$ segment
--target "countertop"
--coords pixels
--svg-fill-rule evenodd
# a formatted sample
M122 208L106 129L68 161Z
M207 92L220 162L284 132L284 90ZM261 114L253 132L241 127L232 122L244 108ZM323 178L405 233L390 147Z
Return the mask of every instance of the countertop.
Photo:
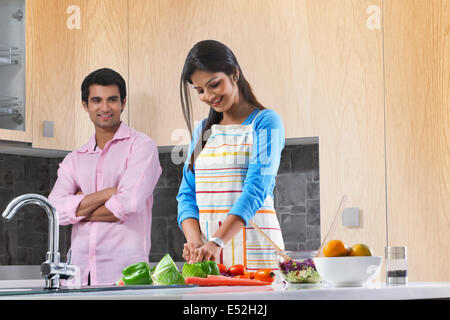
M417 282L404 285L387 286L384 282L373 282L361 287L333 287L325 283L319 284L289 285L278 283L268 286L244 287L240 286L228 287L203 287L181 288L128 290L97 292L85 292L55 293L9 296L1 296L0 300L75 300L95 299L106 300L116 299L123 300L131 299L136 300L227 300L231 301L242 300L360 300L389 300L450 298L450 282ZM0 281L0 287L8 287L7 281ZM35 285L40 280L33 280Z

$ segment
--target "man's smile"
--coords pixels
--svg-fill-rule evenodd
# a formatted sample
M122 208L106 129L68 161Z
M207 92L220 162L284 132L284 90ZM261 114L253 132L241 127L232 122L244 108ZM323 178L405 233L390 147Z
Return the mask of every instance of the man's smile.
M97 114L98 117L102 120L108 120L113 117L113 114L109 113L105 114Z

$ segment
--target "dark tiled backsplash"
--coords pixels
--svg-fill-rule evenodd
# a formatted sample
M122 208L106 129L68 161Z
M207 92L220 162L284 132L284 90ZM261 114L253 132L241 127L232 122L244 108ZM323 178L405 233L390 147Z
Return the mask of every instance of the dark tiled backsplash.
M320 244L320 212L318 144L309 145L287 146L283 150L274 193L275 206L285 242L285 250L316 250ZM150 261L158 261L165 253L170 253L174 260L179 261L183 260L181 255L184 242L184 236L177 223L177 204L176 197L182 174L182 164L176 166L171 160L170 153L160 153L160 161L163 171L154 193L154 200L152 226ZM10 222L0 218L0 265L37 265L43 263L48 247L48 221L45 213L39 206L25 206ZM2 212L9 202L17 196L27 193L38 193L47 197L56 179L58 166L62 158L45 158L0 154L0 211ZM60 245L61 259L65 262L65 255L70 246L71 226L60 226Z

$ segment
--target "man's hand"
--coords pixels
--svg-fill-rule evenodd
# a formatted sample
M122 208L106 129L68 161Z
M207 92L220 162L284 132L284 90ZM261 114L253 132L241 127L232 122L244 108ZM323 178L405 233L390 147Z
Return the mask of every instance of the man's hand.
M85 218L84 217L83 221L100 222L116 222L120 220L110 211L103 205L97 209Z
M107 188L97 192L89 194L84 196L77 209L76 216L88 216L94 213L98 209L103 206L108 201L111 196L117 193L117 188L113 187L111 188ZM82 191L77 191L76 195L83 195ZM104 210L100 211L104 213Z

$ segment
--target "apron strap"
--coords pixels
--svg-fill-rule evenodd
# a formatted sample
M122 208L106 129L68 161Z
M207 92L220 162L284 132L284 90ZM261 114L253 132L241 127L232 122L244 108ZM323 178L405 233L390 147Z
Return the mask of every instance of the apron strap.
M253 126L254 123L256 119L260 114L262 110L259 110L255 117L253 119L250 125Z

